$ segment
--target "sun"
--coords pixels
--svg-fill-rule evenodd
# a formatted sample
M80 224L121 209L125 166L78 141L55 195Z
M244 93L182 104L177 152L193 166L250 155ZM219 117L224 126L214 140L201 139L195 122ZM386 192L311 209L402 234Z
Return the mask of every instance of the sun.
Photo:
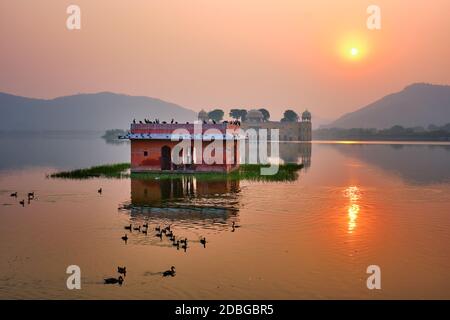
M341 58L345 61L354 63L366 60L370 50L369 46L369 42L367 36L362 33L352 32L354 33L344 35L336 39L337 47L338 52Z
M353 56L357 56L359 53L359 49L355 47L352 47L350 50L350 55Z

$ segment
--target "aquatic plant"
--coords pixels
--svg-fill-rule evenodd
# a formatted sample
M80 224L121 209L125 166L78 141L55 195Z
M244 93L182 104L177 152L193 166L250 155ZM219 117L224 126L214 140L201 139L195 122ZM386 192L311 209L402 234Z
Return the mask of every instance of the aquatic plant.
M109 164L83 169L78 169L71 171L58 172L50 175L51 178L82 179L97 178L101 177L106 178L127 178L165 180L166 179L176 179L185 176L194 176L199 180L208 180L212 181L223 180L239 180L262 181L295 181L298 176L298 171L303 168L303 164L288 163L279 165L278 172L273 175L262 175L260 169L268 165L256 164L242 164L238 169L228 173L216 172L195 172L191 173L185 172L151 172L131 173L127 172L130 167L130 163L119 163L117 164Z
M119 178L126 173L124 172L130 168L130 163L119 163L115 164L108 164L82 169L77 169L70 171L65 171L54 173L49 176L52 178L80 179L98 178L100 177L111 178Z

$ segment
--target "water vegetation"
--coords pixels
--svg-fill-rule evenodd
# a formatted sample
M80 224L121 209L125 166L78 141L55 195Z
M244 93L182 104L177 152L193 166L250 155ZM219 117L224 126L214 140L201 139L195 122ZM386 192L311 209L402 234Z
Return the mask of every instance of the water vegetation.
M99 178L101 177L106 178L117 178L126 177L126 172L130 167L130 163L118 163L114 164L108 164L81 169L77 169L69 171L63 171L51 174L50 177L53 178L80 179Z
M152 172L130 173L130 163L118 163L116 164L108 164L82 169L78 169L70 171L64 171L51 174L51 178L79 179L102 178L122 178L153 179L158 180L179 178L185 176L195 176L196 179L203 180L238 180L261 181L295 181L298 177L298 171L303 168L303 164L290 163L284 164L280 164L277 173L273 175L261 175L261 169L269 166L260 164L243 164L236 170L228 173L210 172L195 172L191 173L187 172Z

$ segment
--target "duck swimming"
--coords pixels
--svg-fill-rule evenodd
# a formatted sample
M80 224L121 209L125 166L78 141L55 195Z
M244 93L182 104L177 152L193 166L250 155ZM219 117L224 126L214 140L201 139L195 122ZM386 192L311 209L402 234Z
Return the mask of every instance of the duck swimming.
M99 190L98 188L98 193L101 194L102 194L102 188L100 188Z
M137 227L132 228L136 231L141 231L141 226L139 226Z
M122 240L126 242L127 242L128 238L128 236L126 234L122 237L121 238Z
M163 272L163 277L172 276L172 277L175 276L175 267L173 266L172 265L171 269Z
M122 267L118 266L118 272L119 274L123 274L125 277L126 273L126 267Z
M19 202L24 208L25 204L25 200L22 200Z
M206 238L205 237L202 239L200 239L200 243L203 244L204 247L206 247Z
M104 284L117 284L122 285L122 284L124 280L122 276L119 276L119 278L108 278L104 279Z
M14 197L17 198L18 194L17 192L13 192L15 193L11 193L10 196L10 197Z
M128 225L130 226L125 226L124 229L127 230L131 231L132 229L132 224Z

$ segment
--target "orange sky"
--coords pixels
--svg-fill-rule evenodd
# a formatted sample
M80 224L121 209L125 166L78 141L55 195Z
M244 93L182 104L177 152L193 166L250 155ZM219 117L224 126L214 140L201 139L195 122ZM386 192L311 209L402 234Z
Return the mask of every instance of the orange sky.
M439 84L450 84L450 1L446 0L339 0L316 0L312 1L286 0L61 0L0 0L0 91L27 96L48 98L82 92L111 91L121 93L158 97L197 110L201 109L241 107L245 108L264 107L270 110L274 118L279 118L283 110L290 108L300 111L308 107L314 115L331 118L356 109L388 93L399 90L413 82L429 82ZM372 32L366 28L366 7L371 4L380 5L382 12L382 30ZM77 31L66 30L66 8L70 3L81 6L82 29ZM357 60L342 57L338 49L356 34L358 45L364 45L365 51Z

